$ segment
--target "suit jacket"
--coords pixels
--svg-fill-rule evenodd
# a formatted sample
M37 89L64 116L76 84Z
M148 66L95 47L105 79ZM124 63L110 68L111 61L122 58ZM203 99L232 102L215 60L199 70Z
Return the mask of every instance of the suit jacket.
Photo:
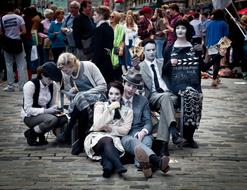
M145 92L145 96L149 99L151 97L152 93L152 87L153 83L152 74L148 65L145 61L144 59L144 61L140 63L140 72L142 75L143 80L144 82ZM162 76L163 60L164 59L156 59L158 69L161 76ZM159 94L157 93L155 92L155 94Z
M138 132L142 130L143 128L147 129L149 135L152 131L151 116L149 104L147 98L141 95L135 95L133 98L132 106L133 112L133 120L131 128L130 132L129 130L129 135L133 136Z

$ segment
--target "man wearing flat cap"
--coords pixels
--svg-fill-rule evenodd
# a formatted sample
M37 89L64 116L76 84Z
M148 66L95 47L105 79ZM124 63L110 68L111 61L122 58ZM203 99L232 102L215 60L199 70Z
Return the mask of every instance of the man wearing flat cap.
M165 173L169 170L168 162L169 164L169 157L165 156L158 158L156 154L151 150L153 138L151 134L152 130L151 116L150 113L149 103L146 97L136 94L137 89L143 86L142 76L138 71L134 69L130 69L126 74L122 76L123 80L124 89L123 98L124 105L129 107L133 109L133 120L131 129L128 134L121 139L122 144L125 150L132 155L135 156L136 165L142 169L144 176L148 178L152 176L152 168L159 169Z
M151 39L155 33L155 29L151 20L153 14L153 10L149 7L148 6L144 6L140 11L140 15L142 15L145 17L139 22L138 27L138 37L139 35L141 40L147 39Z
M45 133L56 128L63 126L67 123L67 117L57 117L56 114L61 112L56 104L57 94L57 89L55 81L59 83L62 79L62 74L54 62L46 62L45 64L37 68L37 77L26 83L23 88L23 92L24 96L23 100L23 104L21 112L22 119L29 129L24 132L27 142L31 146L44 145L48 143L45 138ZM39 138L39 141L36 139Z

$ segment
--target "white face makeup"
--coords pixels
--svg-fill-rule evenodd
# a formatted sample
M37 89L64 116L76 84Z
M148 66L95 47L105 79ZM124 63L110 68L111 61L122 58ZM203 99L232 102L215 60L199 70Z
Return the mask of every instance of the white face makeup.
M42 83L46 86L49 86L52 82L52 81L49 77L45 77L42 73L42 80L41 78Z
M111 103L115 101L121 102L120 101L122 96L119 89L115 88L116 87L111 87L109 90L108 94L109 100Z
M129 98L133 97L137 90L137 86L130 83L126 81L124 84L124 97L127 99L131 99Z
M185 26L181 25L178 25L176 28L176 34L177 38L186 38L186 34L187 30Z
M155 44L151 43L149 43L144 47L144 51L145 59L146 59L151 62L155 59L156 53L156 48Z
M102 15L101 15L96 12L95 11L93 18L95 24L99 23L99 20L100 22L103 18Z

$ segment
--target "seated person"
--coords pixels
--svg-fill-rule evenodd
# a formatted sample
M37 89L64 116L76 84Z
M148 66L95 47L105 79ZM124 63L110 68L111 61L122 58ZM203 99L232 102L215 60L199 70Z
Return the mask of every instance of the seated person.
M192 34L190 26L187 20L178 20L175 26L175 32L176 40L174 44L168 61L164 63L163 72L164 78L168 88L173 94L177 96L179 95L183 96L183 105L181 106L183 110L183 121L184 128L183 135L186 140L183 144L183 146L187 146L193 148L198 148L198 144L194 141L193 136L196 128L198 128L200 123L202 107L202 100L201 77L201 71L205 72L215 63L221 59L226 53L226 49L222 48L219 49L219 53L212 58L208 63L204 63L202 58L194 49L190 41Z
M67 141L71 143L71 131L78 121L78 132L80 137L78 143L78 147L74 149L73 143L72 146L72 154L77 155L83 151L83 142L86 135L91 126L93 112L91 109L96 101L105 101L106 97L105 93L107 89L107 85L105 80L103 76L100 71L95 64L89 61L80 61L76 56L71 53L62 53L58 59L57 65L60 70L64 73L63 77L64 81L64 90L61 91L69 96L70 100L69 111L70 116L70 120L67 129Z
M168 164L169 162L169 157L163 156L160 158L155 154L151 148L152 146L153 138L151 134L152 132L151 116L150 113L149 103L146 97L141 95L136 94L138 87L142 85L142 78L140 73L136 69L132 69L127 72L127 74L122 76L124 81L123 83L124 85L123 101L125 105L133 109L133 120L132 124L131 129L128 134L121 139L121 141L126 152L127 152L134 156L137 161L136 165L142 169L144 176L148 178L152 176L152 169L159 169L164 173L168 172L169 168Z
M109 99L107 102L96 102L94 108L94 121L89 134L86 138L84 142L84 147L85 151L89 158L96 160L101 160L101 164L103 167L103 177L109 178L114 171L121 175L127 171L122 164L120 160L120 156L124 155L124 149L121 143L120 137L126 135L130 130L133 117L133 110L123 105L122 104L123 85L117 81L115 82L111 82L109 85L108 95Z
M179 145L185 141L181 137L178 130L175 116L175 110L174 106L178 106L177 96L172 93L168 88L162 76L163 59L156 59L156 45L154 40L146 40L141 44L144 48L144 54L145 58L140 64L140 72L142 76L144 83L144 95L148 98L151 110L159 112L160 116L158 127L156 141L157 139L157 145L156 149L159 150L159 154L162 156L169 156L168 144L170 137L170 132L172 136L173 143Z
M21 111L21 115L25 123L29 128L24 134L27 140L27 143L31 146L44 145L48 143L45 138L44 134L55 128L63 126L67 123L67 116L61 117L56 116L57 113L61 112L56 104L57 92L56 84L54 81L60 82L62 78L61 71L57 67L55 63L51 62L46 62L45 64L37 68L37 77L34 79L25 83L23 89L24 99L23 106ZM39 142L36 141L39 136Z

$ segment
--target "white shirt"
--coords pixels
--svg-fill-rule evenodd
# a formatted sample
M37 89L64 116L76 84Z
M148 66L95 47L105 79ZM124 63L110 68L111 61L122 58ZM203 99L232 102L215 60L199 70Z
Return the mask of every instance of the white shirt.
M133 97L129 98L131 99L122 98L125 106L126 106L132 109L132 107Z
M20 16L16 14L8 14L4 16L3 15L2 20L4 28L4 32L7 37L14 39L20 39L21 27L23 25L25 25L24 19ZM2 26L2 25L0 26L1 28Z
M203 36L201 34L201 21L199 19L195 19L191 21L190 20L190 24L193 26L195 33L196 34L192 37L195 38Z
M42 82L40 80L40 89L38 103L41 107L42 108L38 108L32 107L33 105L33 97L35 90L35 86L33 82L29 81L24 85L23 89L24 97L24 109L22 106L21 115L22 119L24 119L24 117L35 116L40 114L44 114L44 110L46 107L46 106L50 100L51 96L51 94L48 86L44 86ZM52 106L56 104L57 90L56 84L57 83L53 82L53 95L51 103L51 107Z
M154 82L154 75L153 71L151 67L151 64L154 64L155 68L155 69L159 83L160 88L164 90L164 91L168 91L167 85L166 85L164 80L161 77L160 73L158 69L158 67L156 63L156 59L155 58L153 62L151 62L145 59L145 61L147 64L151 73L152 77L152 92L156 92L156 90Z

